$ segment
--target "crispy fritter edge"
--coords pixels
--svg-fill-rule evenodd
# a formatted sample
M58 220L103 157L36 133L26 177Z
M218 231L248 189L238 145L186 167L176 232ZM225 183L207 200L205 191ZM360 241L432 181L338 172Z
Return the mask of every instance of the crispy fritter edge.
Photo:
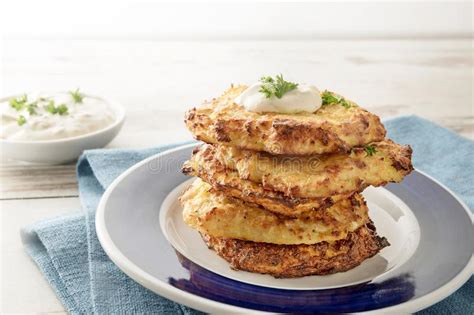
M356 194L334 205L336 216L345 215L346 222L342 222L333 217L333 213L323 210L311 211L297 217L282 215L263 209L257 205L226 195L221 192L216 192L212 186L201 180L197 180L178 198L183 208L183 218L185 223L194 229L214 237L231 238L256 242L265 242L273 244L315 244L324 240L328 242L343 238L369 222L367 203L361 194ZM248 232L233 234L225 233L222 225L238 232L242 225L246 227L246 231L251 226L252 231L261 231L271 224L265 219L277 219L280 231L287 236L281 239L273 230L269 235L260 233L253 234ZM249 216L236 214L237 221L233 220L227 221L227 217L234 218L233 212L243 209L260 212L269 214L266 218L261 219L253 217L254 222L245 222ZM311 222L326 225L327 231L317 232L310 226L298 226L296 221L303 223ZM204 198L196 198L203 190L210 194ZM224 213L228 205L233 208L231 212ZM210 221L215 222L209 226Z
M247 189L243 190L228 183L226 184L219 181L210 173L202 169L195 170L189 163L185 162L181 170L184 174L192 176L197 176L212 186L216 190L233 197L249 202L257 204L270 211L287 216L295 217L302 215L306 212L311 211L328 208L338 201L345 198L349 198L358 192L343 195L335 195L323 198L312 198L290 197L284 196L284 194L276 191L272 191L257 187L253 190ZM246 180L241 180L249 183L256 186L259 184Z
M276 190L272 187L261 187L260 184L246 179L240 179L243 181L256 186L252 191L246 192L240 195L234 190L234 196L242 199L246 198L248 201L261 204L269 198L274 198L282 200L279 204L285 204L285 199L288 207L284 211L294 209L287 200L295 200L294 205L301 204L300 200L304 200L316 202L322 206L331 204L331 196L338 200L343 196L348 196L360 192L370 185L377 186L383 186L387 184L386 180L376 184L372 183L367 183L361 180L357 182L358 187L352 191L341 193L337 193L322 197L313 197L301 196L300 189L296 186L290 190L291 194ZM221 186L227 186L228 189L240 189L227 183L217 182L215 173L220 171L227 172L231 171L219 160L214 155L219 145L202 144L194 149L192 155L201 154L206 162L212 163L214 169L204 168L194 169L190 163L185 162L182 169L183 174L199 176L217 189ZM392 163L391 165L405 177L414 169L411 161L412 151L410 145L403 145L398 152L386 152ZM381 147L396 144L391 140L387 138L382 142L372 144ZM357 154L365 152L365 148L359 147L351 149ZM267 199L255 199L249 200L254 196ZM276 209L268 209L274 211Z
M313 275L326 275L349 270L357 266L367 259L375 255L382 249L390 245L386 238L377 235L374 225L371 222L351 234L345 239L331 243L323 242L312 245L280 245L237 240L233 239L216 238L203 234L203 239L209 248L215 251L221 257L228 261L233 269L265 274L269 274L277 278L292 278ZM330 251L339 249L345 246L349 246L348 252L336 255L331 257Z
M248 118L222 117L212 119L209 113L205 113L201 108L192 108L185 113L185 123L196 139L210 143L218 143L231 145L246 149L264 151L274 154L291 154L304 155L343 152L347 152L354 146L359 146L381 140L386 136L386 131L379 117L357 106L354 102L347 101L360 112L354 114L354 119L352 127L349 123L334 124L327 121L301 121L290 119L289 115L269 114L260 115L253 113ZM351 144L341 138L334 129L340 128L354 129L357 124L366 129L373 129L364 134L359 127L357 132L361 134L357 141ZM216 107L219 102L233 102L227 95L242 87L231 87L221 97L211 100ZM234 110L246 111L239 106Z

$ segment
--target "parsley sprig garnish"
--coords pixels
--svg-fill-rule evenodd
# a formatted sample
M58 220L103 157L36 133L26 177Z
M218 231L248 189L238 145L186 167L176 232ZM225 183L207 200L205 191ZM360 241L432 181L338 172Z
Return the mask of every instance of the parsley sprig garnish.
M55 104L54 100L50 100L48 104L48 105L45 106L45 110L50 113L52 114L67 115L68 113L68 108L65 104L61 104L57 106Z
M17 119L17 124L20 126L24 125L27 122L25 117L22 115L20 115Z
M13 98L9 100L9 102L10 106L18 111L21 111L25 106L28 100L27 95L25 94L17 98Z
M370 145L366 145L364 149L368 156L370 156L375 155L373 154L377 153L377 151L375 147L376 146Z
M69 92L73 99L75 103L82 103L84 96L84 95L79 92L79 89L74 90L76 91L71 91Z
M260 79L262 85L259 91L264 94L266 98L270 98L274 96L280 99L286 93L297 88L298 84L284 80L282 74L278 74L275 79L270 76L265 76Z
M25 94L19 97L9 99L9 105L21 114L17 118L17 124L21 126L28 122L26 117L30 117L34 115L38 115L38 111L41 107L47 112L54 115L56 114L62 116L69 114L69 109L67 105L63 103L58 105L56 105L54 100L48 97L39 97L34 100L30 101L28 100L28 96ZM84 95L79 92L79 88L74 91L69 92L75 103L82 103L83 101Z
M326 90L326 91L323 92L321 96L322 98L322 103L323 107L325 105L332 104L334 103L339 104L346 108L350 108L352 106L342 97L341 97L334 95L330 92Z
M34 103L27 104L26 107L27 110L30 115L36 115L37 113L36 111L38 107L37 102L32 102Z
M64 104L60 104L57 108L57 113L60 115L67 115L68 113L68 107Z

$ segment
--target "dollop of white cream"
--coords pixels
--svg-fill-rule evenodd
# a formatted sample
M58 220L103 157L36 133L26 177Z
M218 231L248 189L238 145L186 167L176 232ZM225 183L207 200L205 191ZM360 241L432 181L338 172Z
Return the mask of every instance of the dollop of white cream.
M0 139L14 140L19 141L39 141L70 138L94 132L105 128L113 124L117 118L117 114L113 109L110 104L100 98L85 95L81 103L75 103L73 99L69 93L57 93L53 94L39 93L32 93L27 95L28 102L37 101L37 106L35 112L30 114L26 108L19 111L11 107L8 100L0 102ZM54 100L55 105L65 104L68 109L67 115L52 114L45 109L50 100ZM18 125L18 119L20 115L24 117L26 121L23 125Z
M322 100L320 92L315 86L306 84L299 84L296 89L294 89L286 93L280 98L273 96L267 98L265 94L259 92L263 83L258 82L248 88L234 100L238 104L244 107L247 111L256 112L272 112L290 114L304 112L314 112L322 106Z

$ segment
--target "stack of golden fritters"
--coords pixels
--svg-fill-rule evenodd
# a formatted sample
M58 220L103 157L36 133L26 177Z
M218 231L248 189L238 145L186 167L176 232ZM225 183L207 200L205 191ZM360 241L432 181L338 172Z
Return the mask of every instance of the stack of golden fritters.
M385 130L379 118L349 101L339 102L340 96L332 93L334 102L324 105L314 113L285 114L248 112L233 100L245 90L247 86L237 86L229 89L220 97L187 112L185 122L195 137L207 143L195 148L191 159L183 165L183 173L199 177L186 191L181 198L184 222L200 232L207 245L230 263L233 268L272 275L276 277L298 277L317 274L322 275L351 269L389 245L386 239L378 236L368 214L366 202L360 193L368 186L382 186L389 182L400 182L412 169L410 147L398 145L385 137Z

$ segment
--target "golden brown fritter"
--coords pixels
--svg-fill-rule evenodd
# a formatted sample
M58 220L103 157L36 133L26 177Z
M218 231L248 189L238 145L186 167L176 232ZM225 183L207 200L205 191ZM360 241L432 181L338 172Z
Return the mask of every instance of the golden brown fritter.
M249 181L258 184L263 190L280 193L289 198L325 198L337 195L346 195L361 191L369 185L376 186L384 185L389 182L399 182L412 171L411 156L412 151L410 147L396 144L390 140L386 140L370 144L375 153L369 154L365 148L353 148L350 154L336 154L316 156L276 156L265 153L239 149L232 147L206 144L199 147L195 150L190 161L186 162L182 168L185 173L202 177L221 175L222 173L236 171L242 182ZM221 178L213 178L208 182L225 181L230 176L221 176ZM245 189L253 189L251 184L241 184L246 186ZM235 183L224 183L224 185L235 186Z
M288 198L281 193L264 189L262 186L249 180L242 180L237 171L227 169L219 162L214 160L215 163L213 169L199 168L194 159L185 163L182 170L185 174L198 176L213 186L215 190L220 191L226 195L263 206L266 209L282 215L295 217L312 210L327 208L339 200L350 197L350 195L339 195L323 198L297 198L299 197Z
M198 178L187 190L180 199L183 209L183 218L185 223L202 233L217 237L236 239L277 244L312 244L324 241L333 241L346 238L349 233L354 231L369 222L367 206L362 196L357 194L348 199L343 200L326 209L318 211L312 211L298 218L285 217L266 210L252 203L244 202L239 199L225 196L222 192L216 191L208 184Z
M233 102L234 98L241 94L247 87L243 85L229 88L223 95L187 112L185 118L186 125L197 139L209 143L218 143L250 150L264 151L275 154L293 154L302 155L319 154L335 152L346 152L354 146L361 146L373 142L383 140L386 132L379 118L375 115L359 107L351 101L346 101L352 106L348 108L336 103L325 105L313 113L284 114L276 113L258 113L246 111L243 107Z
M323 275L350 270L362 262L378 253L381 249L390 245L386 239L377 235L373 224L369 223L350 234L344 239L330 243L323 242L312 245L280 245L213 237L205 234L201 234L209 248L215 250L217 254L229 262L233 269L273 275L278 278L285 278L300 277L310 275Z

